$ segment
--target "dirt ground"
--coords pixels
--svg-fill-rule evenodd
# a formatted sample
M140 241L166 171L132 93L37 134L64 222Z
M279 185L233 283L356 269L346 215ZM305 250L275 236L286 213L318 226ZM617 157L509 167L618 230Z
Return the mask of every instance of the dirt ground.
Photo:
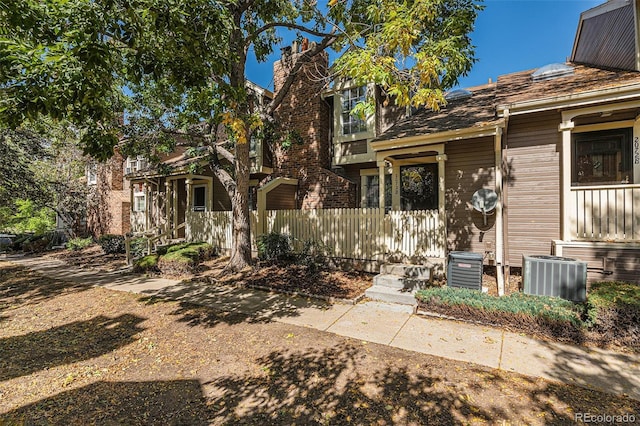
M279 424L573 424L575 413L620 415L640 413L640 401L547 381L346 338L319 331L256 318L217 312L209 309L57 281L0 261L0 424L130 425Z

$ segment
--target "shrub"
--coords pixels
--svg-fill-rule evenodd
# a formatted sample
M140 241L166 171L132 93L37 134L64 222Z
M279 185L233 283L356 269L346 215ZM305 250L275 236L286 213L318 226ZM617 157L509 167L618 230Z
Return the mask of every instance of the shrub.
M136 259L141 258L146 255L147 251L147 239L143 237L138 237L140 238L135 238L130 241L130 253L132 257Z
M471 308L477 312L496 313L508 313L533 319L537 318L555 323L568 323L577 328L582 327L581 315L583 311L583 306L570 301L558 298L528 295L520 293L514 293L508 296L497 297L473 290L447 287L436 287L418 291L416 296L420 302L432 306L458 307L463 306ZM489 315L493 318L497 315Z
M303 244L302 252L298 255L300 263L308 267L309 271L315 272L327 265L328 258L331 256L332 252L331 248L322 242L314 240L306 240Z
M125 241L124 236L120 235L106 234L98 237L98 243L102 249L105 254L114 254L125 253Z
M260 260L273 261L280 261L288 259L292 257L292 252L291 239L289 235L277 233L278 232L270 232L270 233L258 236L257 240L258 256Z
M88 237L89 238L74 238L69 240L66 244L66 248L73 251L78 251L83 249L91 245L93 242L92 238Z
M596 282L590 286L587 303L586 322L590 329L597 334L601 344L614 343L640 352L640 285L621 282Z
M45 251L50 245L52 241L53 236L52 232L40 235L31 235L22 241L21 248L24 252L37 253Z
M170 274L187 274L193 272L193 269L201 262L211 257L214 253L213 247L207 243L183 243L163 248L158 253L142 257L135 264L136 271L159 271Z

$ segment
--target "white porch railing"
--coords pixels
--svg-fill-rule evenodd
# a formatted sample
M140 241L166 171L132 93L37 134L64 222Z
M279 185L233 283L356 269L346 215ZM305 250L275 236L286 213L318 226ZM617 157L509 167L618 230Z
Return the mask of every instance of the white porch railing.
M578 241L640 242L640 185L611 185L613 186L575 187L571 188L572 204L571 213L572 238Z
M320 210L281 210L265 212L265 230L288 234L294 238L294 249L299 250L303 241L310 239L321 242L331 248L334 257L364 260L382 260L390 256L410 258L445 257L444 223L437 210L417 211L396 211L385 214L382 209L322 209ZM206 241L220 248L227 249L231 247L232 238L231 227L232 221L231 212L188 212L186 218L186 238L191 241ZM255 249L255 232L258 221L258 212L251 212L252 243Z

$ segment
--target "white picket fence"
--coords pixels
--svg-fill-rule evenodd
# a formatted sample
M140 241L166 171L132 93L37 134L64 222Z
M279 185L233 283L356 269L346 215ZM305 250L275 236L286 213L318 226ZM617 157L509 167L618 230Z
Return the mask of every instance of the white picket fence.
M409 258L445 257L445 239L444 222L437 210L415 211L397 211L386 213L381 209L322 209L318 210L277 210L264 212L265 231L291 235L296 250L300 250L305 240L313 240L322 243L330 248L334 257L350 259L381 261L390 257ZM231 212L188 212L186 218L186 238L190 241L206 241L222 249L230 249L232 240L232 219ZM258 225L258 213L254 211L251 215L252 245L255 250L256 232Z

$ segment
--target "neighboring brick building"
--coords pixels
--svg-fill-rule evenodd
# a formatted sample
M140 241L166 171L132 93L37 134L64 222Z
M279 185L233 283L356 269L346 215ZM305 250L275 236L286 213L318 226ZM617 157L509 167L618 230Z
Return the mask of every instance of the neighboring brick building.
M106 234L115 234L122 235L130 231L131 227L130 222L131 207L129 182L124 178L126 161L117 151L114 156L105 163L90 165L87 175L90 188L89 203L87 211L87 231L95 237Z

